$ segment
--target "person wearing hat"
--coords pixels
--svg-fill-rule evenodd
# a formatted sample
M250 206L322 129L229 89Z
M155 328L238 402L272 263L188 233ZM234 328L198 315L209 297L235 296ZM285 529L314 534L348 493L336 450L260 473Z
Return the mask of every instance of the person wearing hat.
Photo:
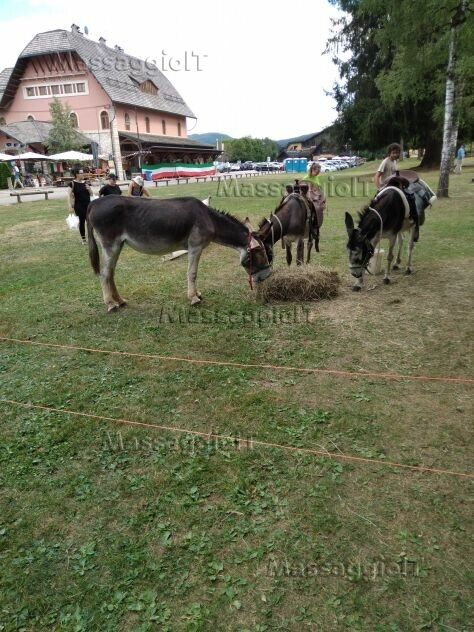
M130 183L128 190L128 195L136 197L151 197L149 192L144 186L144 179L140 176L135 176Z
M99 191L99 197L110 195L121 195L121 190L117 183L117 178L114 173L110 173L107 178L107 184L102 187Z

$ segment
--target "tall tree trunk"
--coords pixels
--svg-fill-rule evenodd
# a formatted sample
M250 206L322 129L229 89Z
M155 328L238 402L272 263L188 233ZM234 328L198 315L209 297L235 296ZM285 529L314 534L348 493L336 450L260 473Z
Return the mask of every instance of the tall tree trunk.
M423 157L419 166L420 168L425 169L429 169L438 168L440 165L441 148L442 148L441 140L438 136L434 137L429 134L424 144L424 148Z
M460 120L456 120L453 124L451 132L451 137L449 145L449 173L453 173L454 169L454 164L456 149L458 135L459 121Z
M456 94L455 78L458 26L463 23L466 17L466 0L461 0L451 21L450 43L447 70L444 120L443 141L443 145L441 155L441 160L440 173L437 193L438 197L449 197L449 176L454 124L454 109Z

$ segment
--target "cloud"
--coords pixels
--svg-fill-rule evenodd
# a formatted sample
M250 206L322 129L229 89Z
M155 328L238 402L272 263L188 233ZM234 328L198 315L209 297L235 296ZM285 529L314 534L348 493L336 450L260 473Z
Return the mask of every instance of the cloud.
M128 2L100 3L86 0L69 8L51 0L30 0L14 4L16 15L7 14L1 21L4 66L13 65L19 53L36 33L59 28L69 29L72 22L88 29L90 38L96 40L102 35L110 46L121 45L126 52L144 59L156 59L159 64L172 58L184 61L184 56L199 55L201 70L193 69L172 72L165 64L166 74L198 117L195 132L220 131L236 136L247 135L280 138L316 131L330 124L335 118L334 101L323 92L331 89L338 73L328 56L322 54L330 30L330 19L339 13L324 0L293 0L290 4L244 0L231 4L205 0L199 2L184 0L172 7L164 2L132 6Z

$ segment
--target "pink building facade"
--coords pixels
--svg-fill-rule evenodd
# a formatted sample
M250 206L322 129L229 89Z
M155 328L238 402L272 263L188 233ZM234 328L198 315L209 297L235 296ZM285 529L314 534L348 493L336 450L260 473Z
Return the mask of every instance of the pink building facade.
M51 122L50 105L55 98L68 106L73 125L95 145L101 158L114 161L118 176L123 178L125 169L131 171L140 169L146 155L151 163L173 160L180 161L184 159L201 163L214 159L218 152L211 146L202 144L187 138L187 118L195 116L166 77L158 69L127 54L120 47L110 48L102 38L97 42L87 39L74 24L71 31L53 31L36 35L21 54L14 68L0 72L0 151L8 150L7 141L16 138L8 133L14 124L27 121Z

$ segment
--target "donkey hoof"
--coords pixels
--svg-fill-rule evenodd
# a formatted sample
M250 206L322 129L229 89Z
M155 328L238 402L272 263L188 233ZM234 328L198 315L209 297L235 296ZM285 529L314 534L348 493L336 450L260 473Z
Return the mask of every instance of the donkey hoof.
M197 291L196 294L196 296L200 299L202 299L202 295L201 292Z
M191 305L192 307L197 306L201 303L201 299L199 296L195 295L191 300Z
M354 285L352 288L353 293L354 292L358 292L362 290L361 286L357 285Z
M396 264L393 265L392 269L394 270L398 270L400 269L400 265L396 263Z
M405 272L405 275L411 275L412 273L412 269L408 268L407 268Z
M391 281L390 278L386 277L383 279L383 283L386 285L390 284Z
M122 308L127 306L128 304L129 303L125 300L121 300L119 304L119 307Z
M119 306L116 304L108 306L108 311L109 315L111 313L117 312L119 310Z

